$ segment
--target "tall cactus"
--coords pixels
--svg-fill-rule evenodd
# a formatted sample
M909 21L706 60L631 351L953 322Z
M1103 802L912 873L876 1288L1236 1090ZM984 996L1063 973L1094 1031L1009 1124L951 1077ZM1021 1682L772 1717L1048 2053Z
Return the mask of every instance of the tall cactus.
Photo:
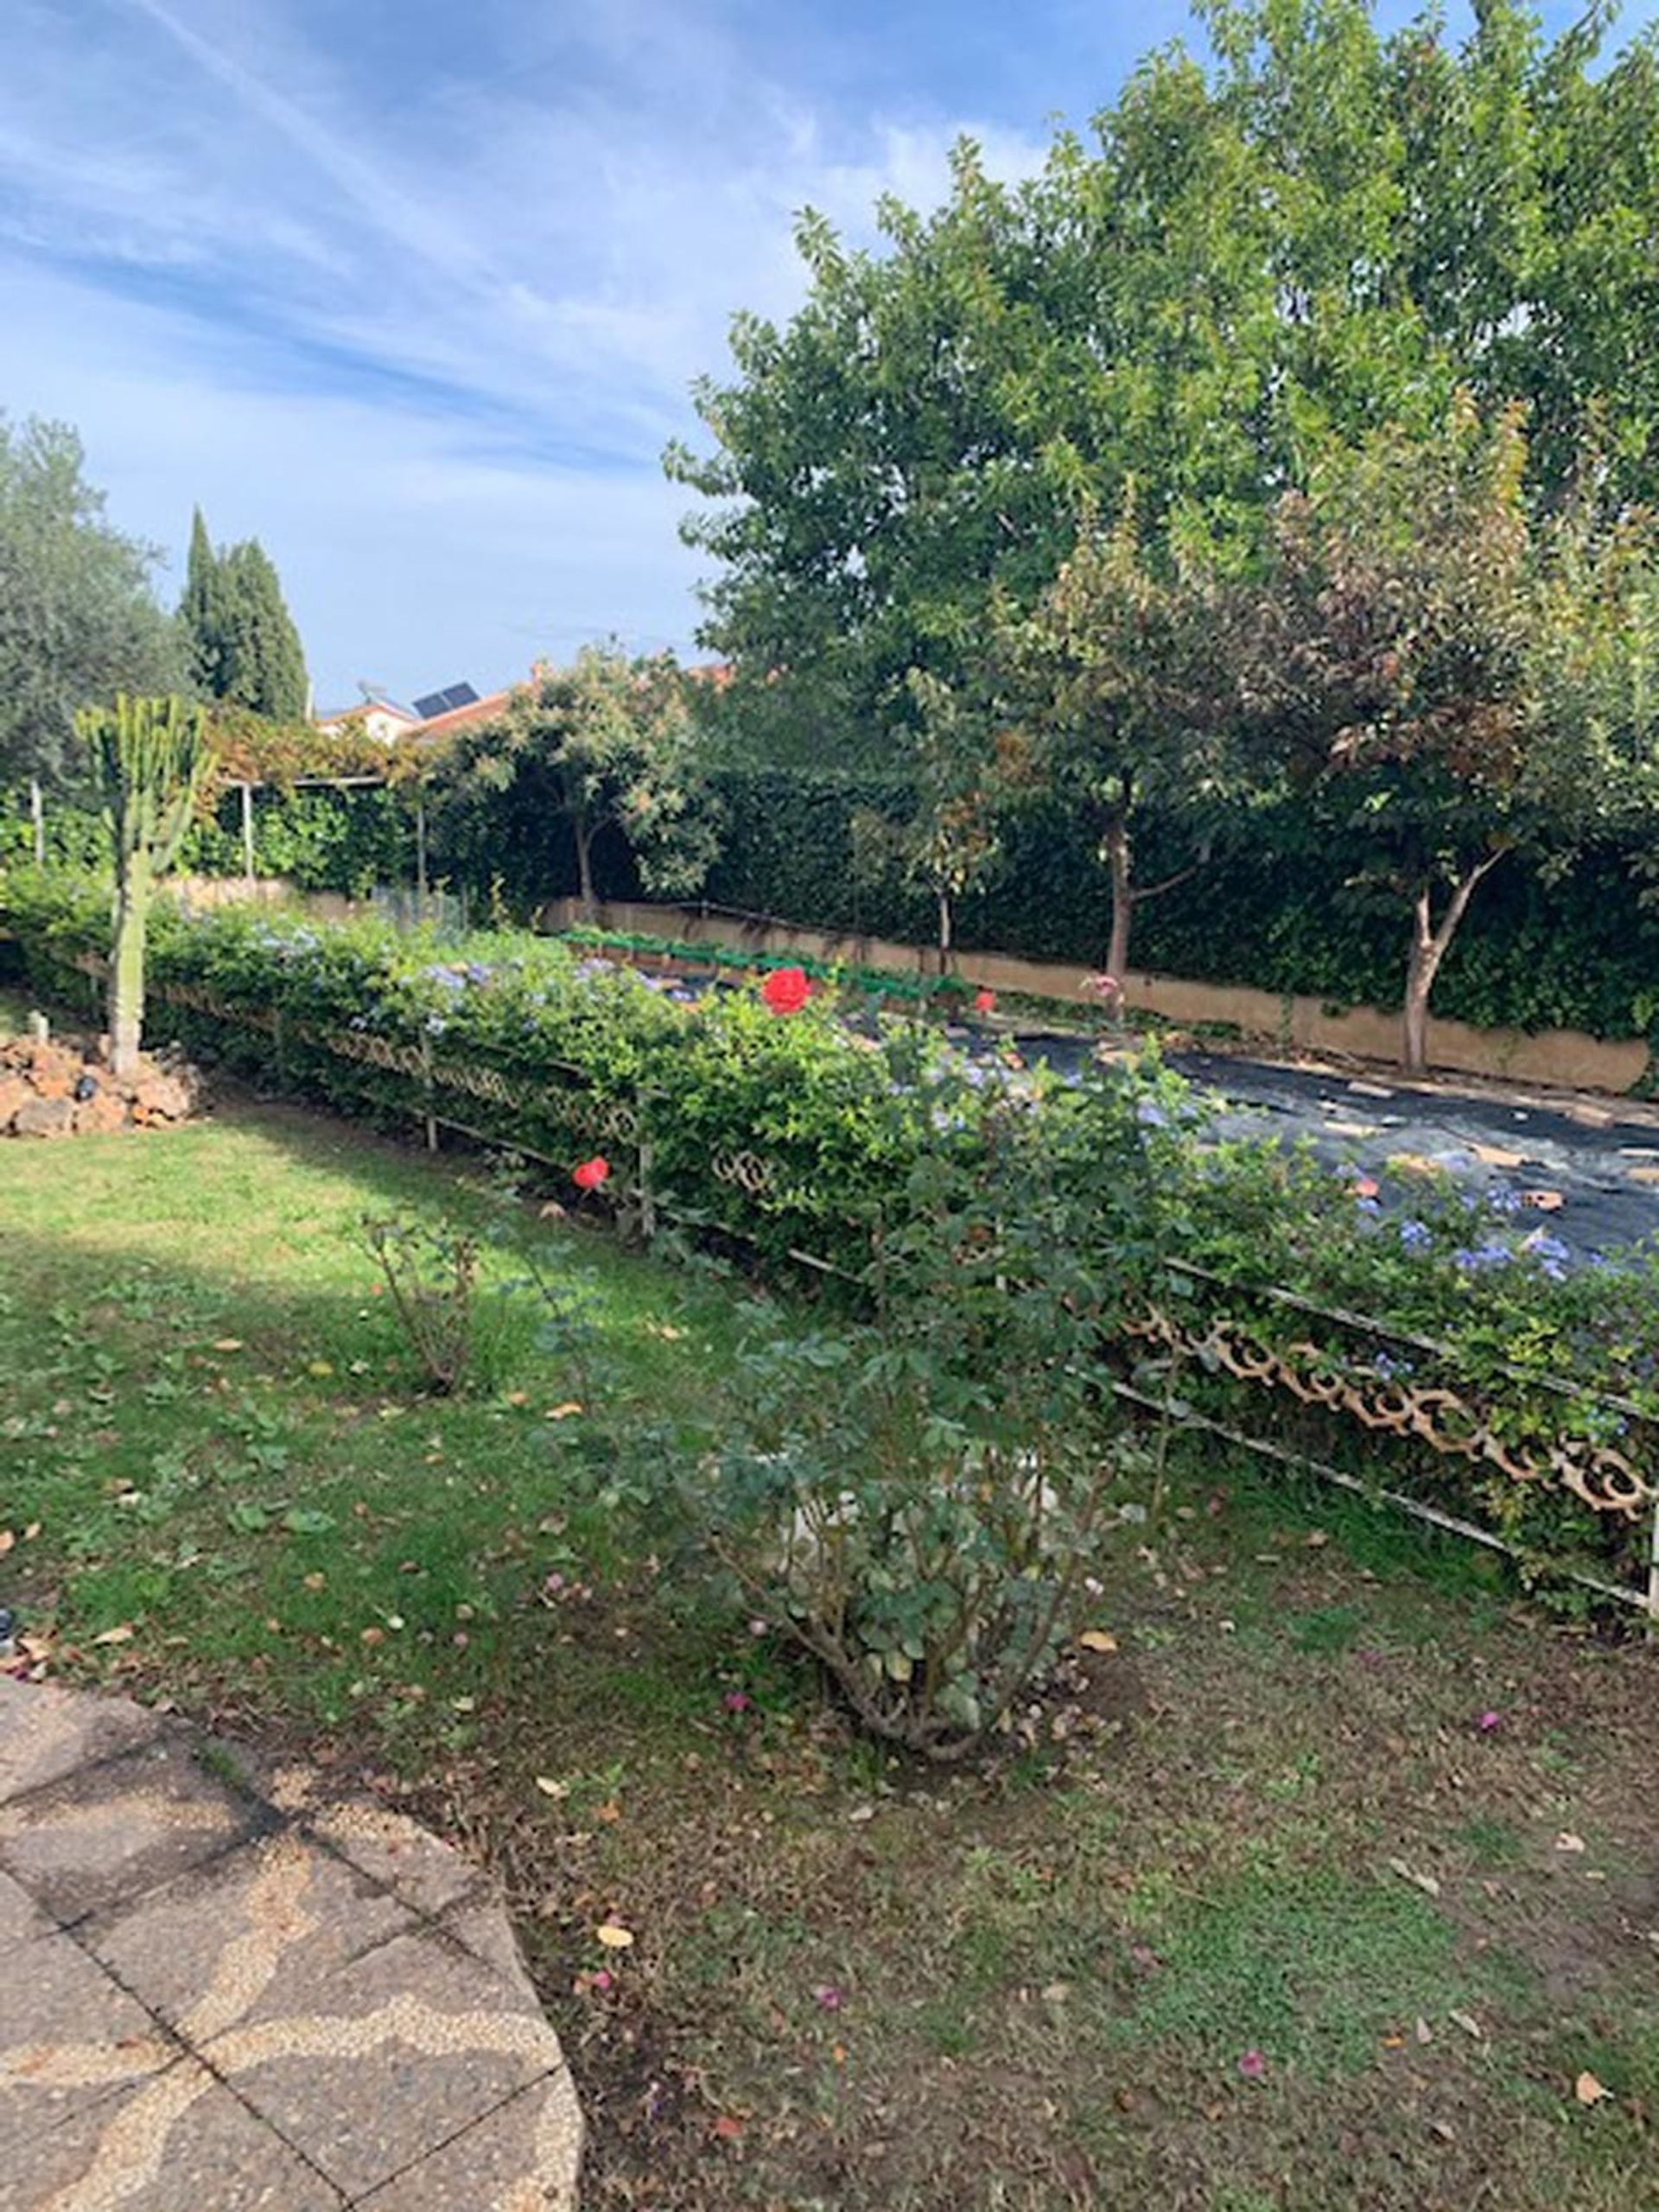
M118 1075L133 1073L140 1052L144 995L145 945L150 904L156 883L172 865L213 763L201 707L177 697L143 698L121 694L111 709L89 709L77 717L77 732L88 747L111 842L115 882L109 1010L112 1067Z

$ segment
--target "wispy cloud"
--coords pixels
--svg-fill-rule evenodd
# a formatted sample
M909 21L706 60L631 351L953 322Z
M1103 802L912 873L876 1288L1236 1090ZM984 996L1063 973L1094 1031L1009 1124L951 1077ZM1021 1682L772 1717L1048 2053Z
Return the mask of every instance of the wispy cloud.
M694 428L686 392L695 373L720 365L733 308L786 313L799 294L791 222L808 200L860 232L882 190L925 202L943 189L949 141L975 114L827 99L767 69L739 7L613 0L581 15L524 0L482 0L465 12L421 0L368 0L348 12L325 0L14 0L0 15L0 405L77 420L121 520L177 545L196 498L221 536L257 531L279 562L323 688L334 693L360 675L411 690L465 673L481 683L603 630L686 644L696 621L692 564L674 535L682 496L660 478L661 445ZM1045 132L979 118L994 166L1010 173L1036 166Z

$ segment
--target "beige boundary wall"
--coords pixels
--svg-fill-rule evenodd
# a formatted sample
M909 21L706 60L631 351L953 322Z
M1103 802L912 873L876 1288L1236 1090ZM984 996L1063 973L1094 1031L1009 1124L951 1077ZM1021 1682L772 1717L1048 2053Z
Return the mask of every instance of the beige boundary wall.
M1398 1061L1400 1016L1368 1007L1341 1008L1319 999L1132 971L1124 982L1128 1003L1179 1024L1227 1023L1281 1050L1338 1053L1387 1062ZM1646 1070L1649 1052L1642 1040L1608 1042L1576 1031L1487 1029L1437 1018L1429 1026L1430 1065L1444 1071L1617 1093L1630 1090ZM866 936L838 936L792 925L752 924L688 907L613 901L601 907L598 925L624 932L660 935L693 943L719 943L771 952L790 951L905 974L938 969L933 950ZM968 983L1078 1004L1087 967L1034 962L995 953L963 951L958 965ZM575 900L553 901L540 912L542 926L561 931L581 919Z
M1278 1050L1344 1054L1387 1063L1398 1061L1400 1017L1370 1007L1341 1008L1319 999L1132 971L1125 981L1128 1003L1182 1025L1224 1022ZM1430 1065L1447 1071L1620 1094L1633 1089L1646 1070L1649 1052L1642 1040L1610 1042L1573 1030L1485 1029L1435 1018L1429 1026ZM910 974L938 969L932 950L861 935L837 935L804 927L748 922L688 906L612 901L599 908L598 925L615 931L809 957ZM1087 967L1033 962L995 953L963 952L960 970L968 983L1078 1004ZM270 903L299 903L322 919L342 920L373 911L366 903L330 893L299 894L280 880L190 879L177 886L193 904L204 907L251 898ZM560 931L582 919L575 900L561 899L539 910L539 926Z

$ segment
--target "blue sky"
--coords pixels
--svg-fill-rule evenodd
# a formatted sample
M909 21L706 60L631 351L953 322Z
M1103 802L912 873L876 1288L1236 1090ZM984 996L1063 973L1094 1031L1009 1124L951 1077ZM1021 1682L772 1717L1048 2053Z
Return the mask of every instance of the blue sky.
M970 129L1002 175L1035 168L1057 116L1083 124L1143 50L1185 28L1184 6L1070 0L4 0L0 31L0 409L75 422L118 524L165 547L175 593L194 500L219 539L258 534L282 570L322 705L346 703L361 677L404 697L464 677L484 690L611 631L638 648L691 644L696 564L675 534L685 496L661 477L664 443L696 432L687 391L696 372L723 368L726 321L738 306L785 315L800 292L789 235L793 211L810 201L858 234L882 190L926 205L939 197L950 140ZM1651 16L1659 0L1638 0L1623 29ZM1579 11L1571 0L1543 11L1557 25Z

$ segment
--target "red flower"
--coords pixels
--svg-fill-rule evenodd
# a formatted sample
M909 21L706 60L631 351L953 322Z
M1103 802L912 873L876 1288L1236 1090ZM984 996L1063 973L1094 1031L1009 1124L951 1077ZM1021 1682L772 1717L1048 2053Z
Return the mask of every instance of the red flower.
M786 1014L799 1011L810 997L810 985L804 971L798 967L786 967L768 973L761 987L761 997L774 1014Z
M577 1188L584 1192L599 1189L608 1179L611 1172L609 1163L601 1156L596 1155L580 1163L573 1172L573 1180Z
M981 1015L987 1015L995 1009L996 995L991 988L982 987L976 993L973 1001L974 1010Z

